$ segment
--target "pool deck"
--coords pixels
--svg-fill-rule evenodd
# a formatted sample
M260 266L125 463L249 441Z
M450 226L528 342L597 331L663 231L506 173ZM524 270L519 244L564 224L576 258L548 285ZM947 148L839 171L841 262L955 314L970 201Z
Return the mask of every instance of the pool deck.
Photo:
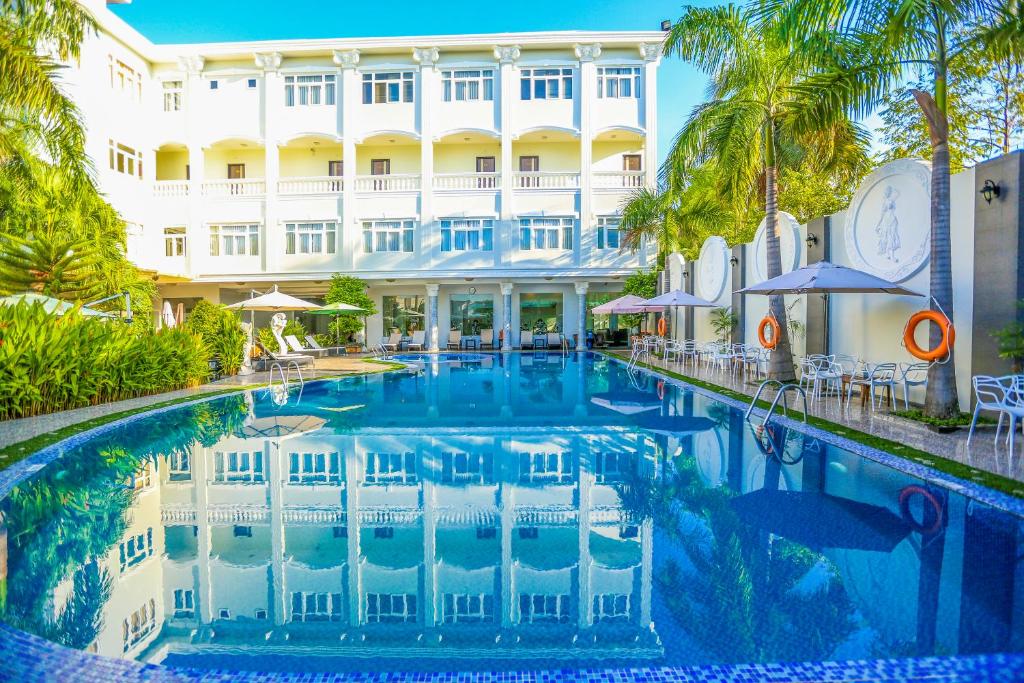
M966 427L951 433L942 434L932 431L925 425L889 414L887 408L872 409L855 396L848 406L834 396L808 401L810 414L864 433L898 442L929 453L1018 481L1024 482L1024 439L1018 438L1012 462L1004 439L994 444L995 425L979 425L969 447L967 443L968 431ZM751 396L756 392L760 380L745 381L739 372L732 375L701 367L694 369L689 363L684 367L675 362L668 363L653 356L647 363L656 369L663 369ZM628 361L629 351L614 351L613 355ZM762 397L770 402L776 392L767 388ZM897 408L902 407L902 397L898 394Z

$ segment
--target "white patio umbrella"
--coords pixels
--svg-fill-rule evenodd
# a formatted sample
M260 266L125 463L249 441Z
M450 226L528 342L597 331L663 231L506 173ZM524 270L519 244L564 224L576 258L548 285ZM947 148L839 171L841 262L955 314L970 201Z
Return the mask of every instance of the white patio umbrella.
M279 291L275 284L273 290L269 292L228 306L229 309L250 311L250 324L248 332L249 337L242 365L239 374L245 375L253 372L248 350L252 348L255 330L254 317L254 311L274 312L293 311L307 311L321 308L318 304L305 301Z
M716 304L681 290L676 289L642 302L645 311L663 313L666 308L673 308L673 330L676 325L675 314L675 309L682 307L716 307Z
M601 315L614 314L624 314L641 313L646 312L642 305L644 302L643 298L635 295L629 294L597 306L592 309L592 313Z
M162 309L161 317L164 327L169 329L174 328L177 322L170 302L165 300Z

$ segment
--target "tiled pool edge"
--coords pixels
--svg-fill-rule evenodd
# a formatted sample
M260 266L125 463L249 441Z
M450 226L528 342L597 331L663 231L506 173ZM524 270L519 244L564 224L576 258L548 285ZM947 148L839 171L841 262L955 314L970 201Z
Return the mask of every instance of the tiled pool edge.
M82 683L139 682L215 681L226 683L314 683L367 681L373 683L543 683L566 681L577 683L624 683L629 680L656 683L724 683L734 681L788 681L806 683L814 681L880 683L890 681L971 681L1005 683L1020 680L1024 667L1024 654L1000 654L975 656L766 664L729 664L680 667L493 672L337 674L272 673L177 669L130 660L121 660L70 649L0 622L0 680L16 680L31 683L65 679ZM778 417L781 423L847 450L1008 511L1024 515L1024 501L932 469L786 417ZM16 485L82 442L131 422L172 410L240 394L252 389L233 391L139 412L81 432L50 445L0 472L0 500ZM732 407L746 409L744 403L643 366L640 371ZM593 354L619 363L626 364L624 360L613 356ZM309 383L340 380L325 377ZM764 410L755 408L755 414L764 415ZM995 497L995 503L988 500L986 493Z
M866 458L928 482L936 484L967 497L1016 515L1024 516L1024 499L989 488L983 484L962 479L942 471L872 447L827 430L776 413L773 419L785 426ZM647 366L637 366L636 370L654 376L671 384L712 399L734 408L746 410L749 404L664 373L660 369ZM601 354L603 358L628 366L627 360L609 354ZM751 414L762 418L768 411L756 406Z

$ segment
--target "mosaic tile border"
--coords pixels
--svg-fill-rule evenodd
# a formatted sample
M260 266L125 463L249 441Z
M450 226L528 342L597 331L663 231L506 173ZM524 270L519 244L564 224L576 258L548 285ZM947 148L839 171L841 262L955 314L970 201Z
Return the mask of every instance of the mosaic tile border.
M224 683L488 683L622 683L641 681L648 683L714 683L768 681L801 683L830 682L886 683L900 681L1007 683L1019 681L1024 667L1024 654L1001 654L957 657L764 664L729 664L680 667L621 669L593 669L505 672L401 673L354 674L322 673L279 674L217 670L174 669L130 660L120 660L73 650L16 629L0 622L0 680L15 680L27 683L41 683L64 679L82 683L107 683L111 681L166 683L201 681ZM784 424L826 442L1016 514L1024 514L1024 501L1005 495L782 416ZM0 499L6 496L12 488L76 446L96 436L138 420L180 408L243 393L243 389L142 412L87 430L51 445L0 472ZM746 408L744 403L646 368L637 370L665 380L671 384L737 408ZM309 383L345 380L326 377ZM622 359L594 354L625 365Z

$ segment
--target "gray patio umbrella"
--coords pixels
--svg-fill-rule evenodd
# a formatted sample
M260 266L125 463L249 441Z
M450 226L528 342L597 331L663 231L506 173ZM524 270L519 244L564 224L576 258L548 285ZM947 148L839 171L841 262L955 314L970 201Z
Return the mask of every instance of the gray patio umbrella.
M824 294L837 293L880 293L915 296L924 295L865 272L824 261L818 262L757 284L737 291L741 294L753 294L770 295L820 293Z
M645 300L640 304L646 311L663 313L666 308L673 308L673 331L676 327L675 312L677 308L684 307L716 307L716 304L681 290L676 289L665 293L650 299Z

